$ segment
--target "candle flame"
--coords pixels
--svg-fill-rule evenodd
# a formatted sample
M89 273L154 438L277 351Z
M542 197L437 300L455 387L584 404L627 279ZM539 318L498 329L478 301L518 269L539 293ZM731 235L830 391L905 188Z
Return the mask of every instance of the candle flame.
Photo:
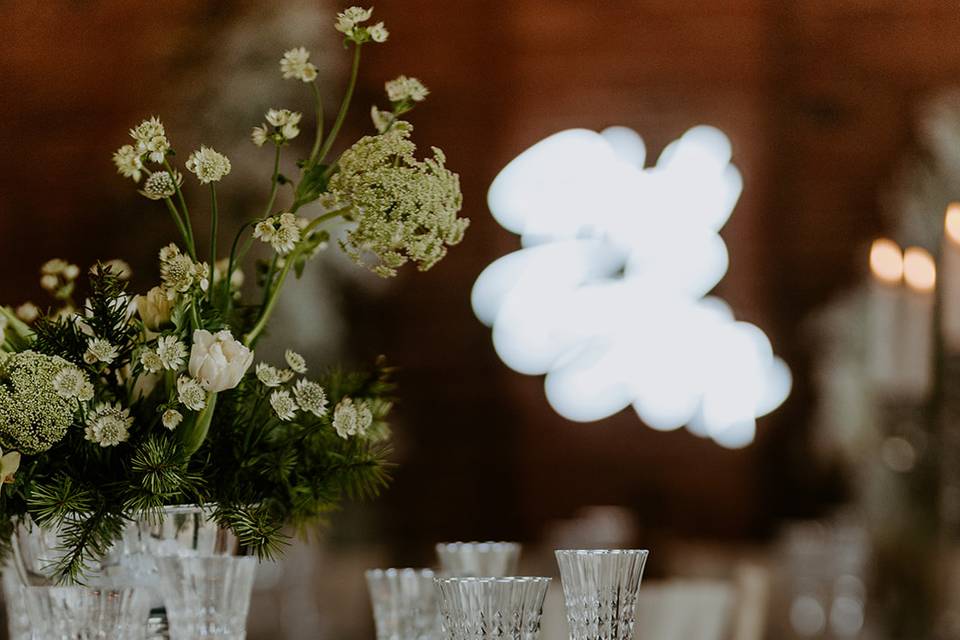
M871 271L878 280L887 284L899 284L904 275L904 257L899 246L892 240L882 238L874 241L871 246L869 259Z
M947 208L945 218L945 234L953 243L960 244L960 202L951 202Z
M934 289L936 282L936 269L934 260L929 252L919 247L911 247L905 250L903 258L903 277L907 284L912 290L920 292L928 292Z

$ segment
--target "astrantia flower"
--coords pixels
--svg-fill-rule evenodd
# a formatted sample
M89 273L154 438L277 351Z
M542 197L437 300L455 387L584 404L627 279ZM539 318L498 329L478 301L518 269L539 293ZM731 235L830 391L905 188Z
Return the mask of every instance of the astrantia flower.
M269 217L255 225L253 237L270 244L278 254L285 255L293 251L301 238L301 227L304 220L290 213L283 213L277 218Z
M81 370L72 365L63 367L54 377L52 383L54 389L60 397L67 399L76 399L83 395L86 387L89 383L87 377Z
M289 421L296 417L297 404L291 396L289 392L285 390L277 390L272 393L270 397L270 403L280 421Z
M142 350L140 357L140 363L147 372L156 373L163 369L163 363L156 351L150 348Z
M183 420L183 415L178 411L174 409L168 409L163 414L161 419L163 424L167 429L172 430L176 428Z
M231 289L238 289L243 286L245 279L244 272L234 263L232 272L230 276L230 285ZM214 266L214 278L215 282L220 282L224 278L229 266L229 258L224 258L216 262Z
M150 175L144 183L144 188L138 192L152 200L160 200L175 195L177 188L181 186L183 181L182 175L176 171L172 174L166 171L159 171Z
M58 277L54 275L49 274L41 276L40 283L41 288L48 291L52 291L56 290L59 286L60 281Z
M400 75L395 79L385 83L385 87L388 97L391 102L402 102L406 101L415 102L423 102L429 94L428 90L417 78Z
M201 411L206 405L206 392L198 381L186 376L181 376L177 382L178 398L180 402L188 408L194 411Z
M285 360L290 368L297 373L302 374L306 373L307 369L306 362L302 355L292 350L288 349L285 352Z
M77 402L62 396L54 386L54 381L63 369L74 366L59 357L40 354L29 350L7 356L0 365L0 447L18 450L27 455L34 455L44 452L63 438L72 422Z
M195 285L199 286L201 290L206 291L209 284L209 271L207 265L200 263L194 263L189 256L182 254L176 245L172 244L160 249L160 265L162 285L168 299L173 301L177 293L186 293Z
M129 416L129 410L123 408L118 404L108 404L104 403L97 406L88 417L85 430L85 438L89 441L97 443L102 447L115 446L129 438L129 429L135 420Z
M261 147L266 143L269 138L270 132L266 125L259 125L252 128L251 139L256 146Z
M122 145L113 155L113 161L117 169L118 173L128 178L132 178L135 182L139 182L142 175L143 166L140 153L131 145Z
M310 54L305 47L298 47L285 52L280 62L280 68L284 79L298 79L304 82L311 82L317 78L317 69L309 60Z
M224 155L209 147L201 146L200 150L194 151L189 157L185 165L188 170L194 173L203 184L219 181L230 173L231 167L229 159Z
M327 399L325 391L322 386L315 382L300 378L294 387L293 392L297 403L300 408L320 418L327 413Z
M26 323L31 323L39 317L39 308L34 304L29 301L18 306L15 310L15 315L21 320Z
M88 341L87 349L84 355L84 361L88 364L101 363L110 364L118 357L119 353L118 349L107 340L100 338L90 338Z
M367 32L371 40L377 43L382 43L386 42L389 36L389 32L385 27L383 22L380 22L367 28Z
M360 24L370 19L372 12L372 8L364 9L356 6L352 6L342 12L338 13L335 25L335 29L344 34L347 38L356 41L364 40L365 32L360 26Z
M375 106L371 106L371 119L377 131L381 134L388 130L395 119L394 113L387 111L382 111Z
M88 402L94 398L95 394L95 389L92 383L88 381L86 381L81 388L77 397L78 400L82 402Z
M229 330L222 330L214 334L203 329L194 331L189 363L189 372L207 391L215 393L231 389L237 386L253 362L254 355L252 351L234 338Z
M274 367L264 362L260 362L256 368L256 375L259 381L264 385L268 387L277 387L284 383L283 377L280 371Z
M398 121L383 135L364 137L343 153L339 161L339 171L330 179L329 190L337 201L349 203L350 209L345 217L357 223L340 245L350 257L360 264L367 264L366 257L372 254L378 259L369 267L381 276L394 276L398 267L411 260L417 263L420 270L428 269L445 256L448 246L460 242L469 223L467 219L457 217L462 201L458 176L444 167L445 157L439 149L434 148L434 157L419 161L414 157L415 145L408 139L412 128L407 122Z
M347 397L341 400L334 409L333 425L339 436L345 439L360 434L360 422L357 407L351 398Z
M168 370L175 371L182 367L187 356L187 347L174 336L164 336L158 339L156 350L157 355L164 369Z
M44 275L58 275L65 271L69 265L67 261L57 258L46 261L41 267L40 272Z
M265 116L267 123L271 125L279 136L284 140L291 140L299 135L299 129L298 125L302 118L302 114L285 109L270 109Z
M170 144L166 136L163 124L155 117L151 117L130 130L130 135L136 142L136 150L140 155L147 154L154 163L162 163L170 148Z

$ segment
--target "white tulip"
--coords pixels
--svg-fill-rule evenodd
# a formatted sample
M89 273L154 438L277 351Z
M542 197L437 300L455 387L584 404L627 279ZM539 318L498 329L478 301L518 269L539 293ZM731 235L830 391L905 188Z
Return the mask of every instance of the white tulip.
M134 300L138 312L146 328L155 331L170 321L174 302L168 299L165 292L159 287L154 287L145 295L137 295Z
M215 393L236 387L253 362L254 354L246 346L234 339L229 330L223 330L215 334L201 329L194 332L189 364L190 375L199 381L206 391Z

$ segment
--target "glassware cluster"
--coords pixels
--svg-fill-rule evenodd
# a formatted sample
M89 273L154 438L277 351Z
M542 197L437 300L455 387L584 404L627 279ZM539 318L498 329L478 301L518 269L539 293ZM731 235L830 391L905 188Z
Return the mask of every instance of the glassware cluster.
M539 634L544 604L552 578L517 576L521 545L510 542L460 542L435 545L440 569L377 569L366 572L378 640L484 640L488 638L508 638L516 640L534 640ZM557 550L556 554L563 586L571 640L626 640L632 638L638 593L648 552L644 550Z

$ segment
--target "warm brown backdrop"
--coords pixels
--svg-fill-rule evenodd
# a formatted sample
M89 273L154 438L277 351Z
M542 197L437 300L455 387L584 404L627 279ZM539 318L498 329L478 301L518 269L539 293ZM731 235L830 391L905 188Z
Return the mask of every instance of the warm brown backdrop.
M393 32L389 45L370 51L352 127L362 127L366 106L379 97L383 81L403 72L426 81L433 96L414 116L419 144L441 146L462 176L467 213L474 221L466 240L434 272L402 276L376 297L346 293L355 355L384 352L403 367L399 444L402 467L375 520L405 563L424 559L428 543L438 538L535 538L550 519L568 516L581 504L622 503L635 509L651 537L764 537L785 516L812 515L843 495L843 482L812 458L808 425L813 398L808 377L811 346L800 329L803 317L862 274L864 243L881 230L877 195L910 145L917 102L932 90L960 82L960 7L948 0L735 0L709 3L672 0L382 0L376 11ZM652 153L698 122L718 126L730 136L745 182L744 196L724 232L732 263L720 291L740 316L765 328L798 377L793 396L781 410L762 421L757 444L742 452L728 452L682 432L663 434L646 429L628 412L597 425L570 424L548 410L539 381L512 373L495 358L487 331L471 315L468 294L474 278L489 261L518 246L516 240L493 222L484 206L485 189L500 167L524 148L557 129L622 124L638 129ZM196 85L221 45L220 34L240 21L255 29L267 2L86 2L0 2L0 150L0 300L15 302L37 295L34 272L41 259L57 254L81 262L125 253L149 285L155 246L169 237L168 223L113 174L108 153L122 142L125 128L149 113L162 113L170 128L190 130L205 113ZM223 123L239 139L256 120ZM325 65L343 65L344 52L332 46ZM260 100L280 81L265 75ZM188 109L177 108L182 91L192 96Z

